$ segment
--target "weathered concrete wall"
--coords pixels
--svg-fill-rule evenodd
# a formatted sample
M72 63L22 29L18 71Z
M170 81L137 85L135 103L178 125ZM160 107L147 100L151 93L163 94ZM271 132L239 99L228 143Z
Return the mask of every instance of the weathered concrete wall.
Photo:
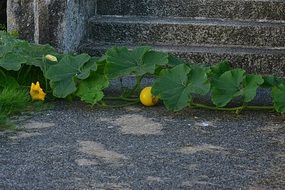
M7 5L7 9L8 31L16 30L20 33L20 38L39 43L49 43L55 46L60 50L65 51L72 51L76 50L85 35L85 28L87 19L95 14L96 1L92 0L8 0Z
M34 22L33 5L33 1L29 0L8 0L7 3L7 30L10 31L14 30L19 31L20 37L21 38L28 39L26 40L33 41L34 39L34 35L35 29Z

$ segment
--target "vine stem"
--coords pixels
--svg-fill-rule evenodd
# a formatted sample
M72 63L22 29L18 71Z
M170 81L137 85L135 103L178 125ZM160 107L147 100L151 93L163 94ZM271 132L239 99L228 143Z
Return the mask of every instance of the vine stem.
M138 98L128 98L120 96L118 97L104 97L105 100L120 100L132 102L138 101Z
M0 67L0 75L1 73L3 77L6 78L6 75L2 69Z
M43 69L43 73L45 81L45 91L48 92L48 80L46 76L45 76L47 71L46 60L44 56L43 55L42 60L44 65Z
M246 110L244 109L249 110L272 110L275 108L272 106L249 106L245 105L236 107L228 108L223 108L211 106L206 105L202 104L195 103L191 103L191 106L196 108L200 108L212 110L225 111L234 111L238 112L236 111Z
M138 103L140 101L137 101L133 102L135 101L127 103L126 104L114 105L109 105L104 102L100 104L98 104L99 106L109 108L119 108L128 106L133 105Z

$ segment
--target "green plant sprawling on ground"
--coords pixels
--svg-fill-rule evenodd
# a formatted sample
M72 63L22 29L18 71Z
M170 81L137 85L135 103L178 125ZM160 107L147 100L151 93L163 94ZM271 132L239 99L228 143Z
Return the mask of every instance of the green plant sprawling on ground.
M232 69L226 60L212 66L195 65L187 64L184 61L162 52L157 52L148 47L141 47L131 50L124 47L115 47L110 49L101 57L93 57L86 54L60 54L52 47L48 45L40 45L21 40L6 32L2 31L0 33L0 122L5 120L7 116L25 107L31 101L27 96L31 83L39 82L47 95L47 99L58 98L73 98L77 97L83 101L92 105L113 106L109 104L112 100L127 102L121 105L114 105L114 106L121 106L138 103L137 93L141 90L141 81L146 76L153 76L155 79L152 90L152 94L159 97L166 107L172 111L179 111L187 107L212 109L215 110L226 110L239 112L245 109L271 109L281 113L285 113L285 79L272 76L263 76L255 74L248 74L242 69ZM136 82L132 89L124 89L122 95L115 97L104 97L104 89L109 86L109 81L115 79L120 79L129 76L135 76ZM248 105L255 97L258 88L268 88L272 89L273 106L256 106ZM213 105L204 105L193 101L193 95L206 95L210 94ZM242 98L242 104L238 107L230 108L226 106L235 98Z

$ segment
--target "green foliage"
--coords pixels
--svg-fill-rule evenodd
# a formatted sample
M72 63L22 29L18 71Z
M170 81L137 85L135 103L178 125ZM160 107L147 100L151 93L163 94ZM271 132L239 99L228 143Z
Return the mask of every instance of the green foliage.
M2 67L7 70L10 70L19 71L23 63L24 64L31 65L33 66L40 67L44 73L45 63L43 60L43 57L48 54L58 55L58 54L54 48L48 45L41 45L29 43L26 41L17 39L14 36L7 33L3 31L0 31L0 67Z
M26 106L30 99L26 90L22 89L8 88L4 88L0 93L0 107L1 113L10 114L17 112L17 111L22 109Z
M195 94L204 95L208 93L210 89L210 84L208 81L207 76L206 69L198 67L194 68L190 68L190 67L184 64L180 64L171 69L166 69L161 71L160 76L153 85L152 92L155 96L159 96L169 110L176 111L182 110L184 108L190 105L190 103L192 100L192 95L190 94Z
M5 75L5 74L3 71L0 75L0 90L3 90L4 88L11 89L15 89L19 88L19 85L15 78L12 77L8 75Z
M22 86L28 86L33 82L40 81L45 91L57 98L77 97L87 103L94 105L98 104L103 105L107 104L103 101L112 99L128 101L128 106L131 103L137 103L138 97L135 96L136 92L140 89L141 81L146 75L156 77L152 90L152 93L160 98L168 109L172 111L179 111L189 106L196 107L219 110L228 110L238 112L243 109L271 109L272 107L247 106L255 97L258 88L271 88L273 98L275 111L285 113L285 104L284 100L285 90L285 79L272 76L264 76L248 74L242 69L232 69L228 61L223 61L210 67L199 65L189 65L184 61L172 55L165 53L153 51L150 47L141 47L130 50L125 47L115 47L110 49L100 58L96 57L92 57L86 54L60 54L52 47L48 45L41 45L30 43L18 39L13 35L4 32L0 32L0 90L5 94L9 93L6 89L21 89ZM120 97L105 97L103 90L109 86L109 80L130 76L136 77L137 81L132 89L127 89ZM195 103L192 97L195 95L211 95L211 100L215 106L204 105ZM240 97L243 101L241 106L234 108L229 108L225 107L236 97ZM53 62L44 58L48 53L56 57L58 61ZM26 101L24 97L19 95L19 97ZM6 118L0 115L0 118Z
M229 62L225 60L226 61L221 61L221 62L216 64L212 66L209 73L208 72L208 76L210 79L214 79L219 77L224 73L227 71L231 70L232 69L229 64Z
M276 111L281 113L285 113L285 83L281 84L277 86L273 87L272 92L273 99L274 103L274 107Z
M189 102L190 102L192 97L191 96L190 85L188 82L188 73L189 75L191 69L187 66L183 64L182 64L172 69L167 70L163 70L160 74L160 76L153 85L152 92L155 96L159 96L161 100L163 100L164 104L166 105L167 109L174 111L178 111L188 106Z
M271 88L279 85L283 83L285 83L285 79L283 78L272 76L263 76L264 83L260 86L266 88Z
M26 90L25 89L13 88L2 88L2 90L0 90L0 130L3 130L8 128L11 127L8 122L8 116L9 116L16 113L26 109L26 108L30 101L30 99Z
M5 25L0 23L0 32L1 30L5 31L7 29Z
M248 102L252 101L256 94L257 89L264 81L261 76L255 75L246 75L245 71L241 69L235 69L233 70L227 71L221 75L221 76L216 79L213 80L211 93L212 95L212 100L215 105L219 107L223 107L227 105L233 98L241 96L244 98L244 102Z
M83 69L85 64L89 61L91 57L89 55L85 54L75 56L69 55L64 56L58 64L51 66L50 67L47 71L45 76L50 80L50 83L53 90L53 94L55 97L64 98L73 93L77 90L76 85L76 79L84 79L88 77L88 73L90 73L90 67L87 68L89 69Z
M26 63L26 61L22 56L15 54L17 53L8 52L8 53L4 55L0 61L0 66L7 70L12 70L16 71L20 70L21 67L23 63Z
M93 105L94 105L104 97L103 89L104 89L109 86L109 81L106 76L98 74L94 72L90 75L90 77L82 81L81 82L78 87L77 93L75 94L82 99L80 100Z
M133 50L129 50L126 48L116 48L116 47L107 51L106 55L107 59L106 69L108 77L111 79L122 77L130 75L142 76L147 73L152 74L155 72L156 65L166 65L168 62L168 55L163 53L151 51L151 48L147 47L143 47L137 48Z

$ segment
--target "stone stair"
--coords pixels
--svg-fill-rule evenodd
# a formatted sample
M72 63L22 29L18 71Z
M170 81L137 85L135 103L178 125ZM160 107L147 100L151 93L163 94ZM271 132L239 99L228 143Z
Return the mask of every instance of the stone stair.
M241 67L252 73L273 74L280 76L285 76L285 0L119 0L97 0L97 8L96 15L89 19L86 38L80 47L80 52L87 52L94 55L100 55L108 48L115 46L127 46L131 48L141 45L149 45L160 51L169 52L186 59L190 62L212 64L224 59L228 59L234 67Z

